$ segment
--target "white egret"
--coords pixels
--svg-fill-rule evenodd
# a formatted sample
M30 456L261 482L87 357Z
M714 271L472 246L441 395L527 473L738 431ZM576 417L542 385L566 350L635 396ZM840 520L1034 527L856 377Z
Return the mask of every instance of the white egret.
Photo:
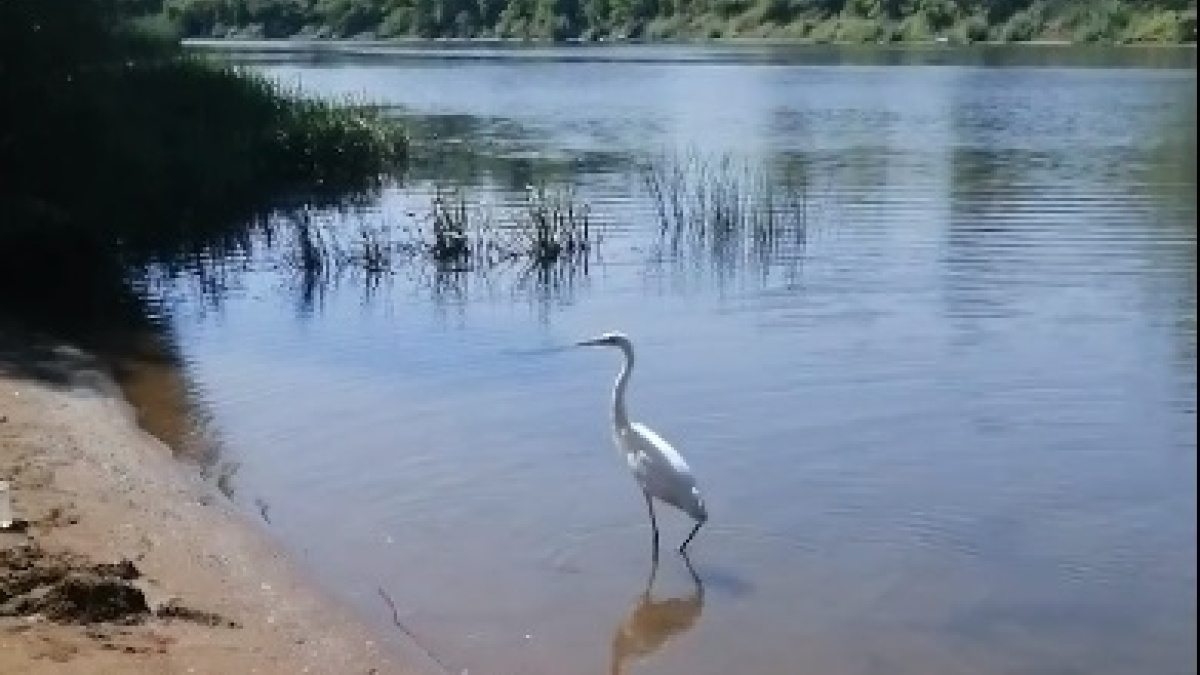
M659 533L656 520L653 500L657 499L683 511L697 522L678 550L685 555L687 547L708 517L705 505L688 464L670 444L649 428L639 423L631 423L626 412L625 395L634 362L633 345L627 336L618 332L609 332L595 338L579 342L576 346L603 346L620 348L624 356L624 365L617 378L613 392L612 417L614 440L643 492L649 512L653 535L653 556L657 560L659 545Z

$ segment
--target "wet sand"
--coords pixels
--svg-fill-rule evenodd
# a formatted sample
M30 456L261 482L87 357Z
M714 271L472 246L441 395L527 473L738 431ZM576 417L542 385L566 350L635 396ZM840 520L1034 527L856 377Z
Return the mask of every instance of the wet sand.
M0 674L79 673L437 673L414 645L411 654L397 652L392 637L386 648L352 612L326 595L211 484L171 458L171 450L136 425L133 412L104 368L86 354L62 345L12 348L19 343L10 332L0 338L0 479L9 481L20 531L0 531Z

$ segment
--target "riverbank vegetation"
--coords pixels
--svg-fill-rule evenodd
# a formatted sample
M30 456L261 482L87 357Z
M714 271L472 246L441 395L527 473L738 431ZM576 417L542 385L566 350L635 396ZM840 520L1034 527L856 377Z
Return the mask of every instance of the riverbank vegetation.
M405 265L430 265L444 272L489 271L499 267L544 268L585 264L599 243L599 233L591 221L590 209L569 186L528 186L523 202L500 205L489 204L457 185L434 185L428 209L409 222L375 212L352 214L305 210L292 214L282 223L291 234L294 245L284 250L285 265L310 276L355 269L367 277L393 273Z
M270 80L219 62L185 53L176 40L136 27L113 0L5 0L0 6L0 83L6 103L0 118L0 170L6 181L0 235L36 232L121 243L125 248L165 245L175 238L202 236L234 208L291 191L328 191L365 188L404 159L405 139L398 125L368 107L309 99Z
M0 171L5 183L0 199L0 300L68 306L99 287L119 286L137 264L186 252L199 255L215 242L243 236L251 215L271 200L285 197L321 195L334 199L370 189L405 159L406 141L400 126L369 106L306 99L297 92L249 72L184 51L177 39L140 18L154 4L136 0L5 0L0 3L0 97Z
M602 260L605 228L615 222L611 214L596 214L571 184L527 185L522 198L515 196L496 202L495 196L449 183L436 183L420 188L429 192L429 208L413 207L403 215L372 210L354 211L308 210L277 219L270 228L276 239L283 241L281 267L298 272L306 287L315 287L339 275L356 274L371 288L382 278L406 270L432 269L441 283L457 275L461 282L473 275L493 278L511 269L521 279L541 280L584 276L590 263ZM639 165L629 187L652 209L656 235L645 251L651 263L693 265L702 260L723 271L748 266L768 267L779 259L796 259L805 249L809 231L810 179L800 162L793 160L767 166L731 154L662 153Z
M146 0L141 4L158 8L156 15L187 37L282 38L286 37L381 38L406 37L496 37L591 40L608 38L683 39L750 37L850 43L919 42L941 39L963 42L1052 40L1078 42L1195 42L1196 0Z

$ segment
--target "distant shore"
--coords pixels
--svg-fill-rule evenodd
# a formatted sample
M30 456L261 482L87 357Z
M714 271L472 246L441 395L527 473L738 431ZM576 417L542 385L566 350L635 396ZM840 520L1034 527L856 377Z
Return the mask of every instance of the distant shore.
M437 673L414 651L411 660L384 647L359 618L321 591L211 485L172 459L170 450L135 424L133 412L104 368L89 355L60 344L30 343L0 329L0 480L11 482L19 531L0 531L0 673L42 674L159 672L296 674Z
M460 41L633 42L763 40L817 44L1030 43L1111 44L1141 43L1192 44L1196 43L1196 4L1180 0L992 0L939 0L935 2L901 3L888 0L826 0L808 3L795 3L778 0L733 0L717 3L688 2L642 3L611 0L580 0L574 3L505 0L483 3L440 0L424 5L398 5L380 0L348 0L335 6L323 3L301 7L283 0L232 0L219 6L199 0L178 0L148 18L186 38L411 40Z
M216 37L188 37L181 41L186 46L217 45L235 43L271 45L409 45L414 46L452 44L487 45L557 45L568 46L642 45L646 46L669 45L724 45L735 44L781 46L848 47L889 47L895 49L950 46L1021 47L1035 47L1159 48L1196 49L1196 42L1139 42L1117 43L1080 42L1063 39L1041 39L1015 42L999 40L983 40L967 43L950 40L935 40L884 42L822 41L773 37L749 37L745 36L702 38L662 38L658 39L620 38L593 40L570 38L556 40L541 38L495 37L438 37L428 38L405 36L382 38L371 36L337 37L319 37L298 34L290 36L269 38L235 35Z

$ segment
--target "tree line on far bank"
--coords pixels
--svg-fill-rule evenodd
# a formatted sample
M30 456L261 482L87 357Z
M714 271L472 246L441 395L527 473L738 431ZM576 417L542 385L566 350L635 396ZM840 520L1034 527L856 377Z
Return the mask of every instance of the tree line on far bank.
M165 22L186 37L284 38L289 37L368 37L576 39L700 39L747 37L862 43L948 39L962 42L1056 40L1079 42L1195 42L1196 0L130 0L140 11Z

